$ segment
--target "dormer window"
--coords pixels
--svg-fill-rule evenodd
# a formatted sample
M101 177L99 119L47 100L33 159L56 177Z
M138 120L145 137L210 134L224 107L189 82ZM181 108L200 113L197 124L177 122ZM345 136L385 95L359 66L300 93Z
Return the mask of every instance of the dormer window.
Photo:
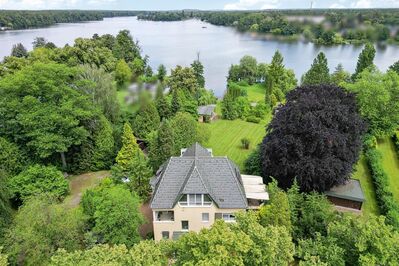
M182 206L199 206L197 207L204 206L210 206L212 205L212 201L208 194L185 194L180 198L179 203Z

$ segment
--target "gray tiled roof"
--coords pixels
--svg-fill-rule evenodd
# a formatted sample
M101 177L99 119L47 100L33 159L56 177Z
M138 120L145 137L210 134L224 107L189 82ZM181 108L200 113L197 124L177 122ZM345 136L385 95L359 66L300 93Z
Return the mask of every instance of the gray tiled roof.
M245 209L248 207L246 198L240 173L236 165L226 157L210 157L209 151L207 156L198 156L203 152L197 153L191 150L201 147L203 150L208 151L196 143L184 153L182 157L172 157L164 168L159 173L155 183L155 187L151 204L151 208L156 209L172 209L180 198L182 194L208 194L219 208L232 208ZM187 156L187 154L198 154L195 156Z
M354 201L359 202L363 202L365 201L365 197L362 190L361 185L359 180L351 179L349 179L349 180L346 184L333 187L329 191L325 192L326 195L332 197L345 199Z
M198 109L198 113L199 115L203 115L212 116L213 113L215 108L216 108L216 105L207 105L205 106L199 106Z
M203 147L198 143L194 143L191 147L187 148L186 151L183 152L182 156L187 157L201 157L205 156L210 157L212 156L211 152L207 149Z

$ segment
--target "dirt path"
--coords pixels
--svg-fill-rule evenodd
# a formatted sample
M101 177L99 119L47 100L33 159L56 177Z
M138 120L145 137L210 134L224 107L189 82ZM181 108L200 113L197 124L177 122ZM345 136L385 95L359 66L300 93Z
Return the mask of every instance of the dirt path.
M84 191L95 186L99 184L102 179L110 175L110 171L100 171L98 172L94 172L82 174L83 175L72 176L69 178L70 182L70 195L66 198L64 202L66 206L73 208L78 206Z

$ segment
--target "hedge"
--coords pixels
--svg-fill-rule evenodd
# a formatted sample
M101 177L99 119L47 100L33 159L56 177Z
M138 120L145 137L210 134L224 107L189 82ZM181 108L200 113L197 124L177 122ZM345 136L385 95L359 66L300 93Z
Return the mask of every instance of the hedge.
M376 194L377 200L381 213L386 216L387 222L399 230L399 205L394 198L392 192L390 191L388 177L382 166L381 161L382 157L380 152L374 148L366 150L366 156L368 165L371 172L372 177L374 185L376 190Z
M396 131L395 136L394 134L393 138L396 148L398 154L399 156L399 131Z

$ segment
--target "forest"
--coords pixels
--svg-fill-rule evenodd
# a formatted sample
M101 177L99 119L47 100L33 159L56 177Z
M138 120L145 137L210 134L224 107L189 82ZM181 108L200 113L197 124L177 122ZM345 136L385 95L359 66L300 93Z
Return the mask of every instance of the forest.
M145 12L138 15L138 19L160 21L178 21L188 19L199 19L215 25L235 27L240 31L269 34L288 40L295 40L302 39L313 42L317 44L330 45L352 43L381 42L397 43L399 40L399 32L397 29L399 22L399 13L397 9L392 9L352 10L348 9L342 10L330 10L317 9L315 10L276 10L254 11L194 11L188 10L169 12Z
M367 43L358 57L355 73L349 73L340 64L331 72L325 54L320 52L307 72L300 78L285 66L283 56L276 50L271 62L260 62L249 54L230 67L225 95L220 100L205 86L204 67L198 57L189 65L167 69L162 64L153 70L137 41L126 29L114 36L108 34L76 39L72 45L57 47L40 36L33 40L34 49L28 52L22 44L15 44L10 54L0 64L0 265L293 265L399 265L399 191L395 190L397 166L384 163L386 154L381 152L382 142L396 143L393 156L398 157L399 101L399 61L383 72L374 65L376 51L373 44ZM235 224L217 220L211 228L185 234L176 241L166 240L155 242L152 233L142 230L147 221L141 210L151 197L150 180L167 159L196 142L214 149L215 154L231 157L239 166L242 173L262 175L271 199L258 210L238 213ZM345 182L358 170L357 163L363 161L368 174L360 177L366 193L366 207L358 214L338 212L322 193ZM216 104L217 121L202 124L198 122L198 106Z
M101 20L107 17L111 17L134 16L138 13L134 11L92 11L64 10L66 11L58 10L34 11L18 11L0 10L0 28L3 27L8 30L14 30L25 29L49 26L59 23L65 23L80 22Z

